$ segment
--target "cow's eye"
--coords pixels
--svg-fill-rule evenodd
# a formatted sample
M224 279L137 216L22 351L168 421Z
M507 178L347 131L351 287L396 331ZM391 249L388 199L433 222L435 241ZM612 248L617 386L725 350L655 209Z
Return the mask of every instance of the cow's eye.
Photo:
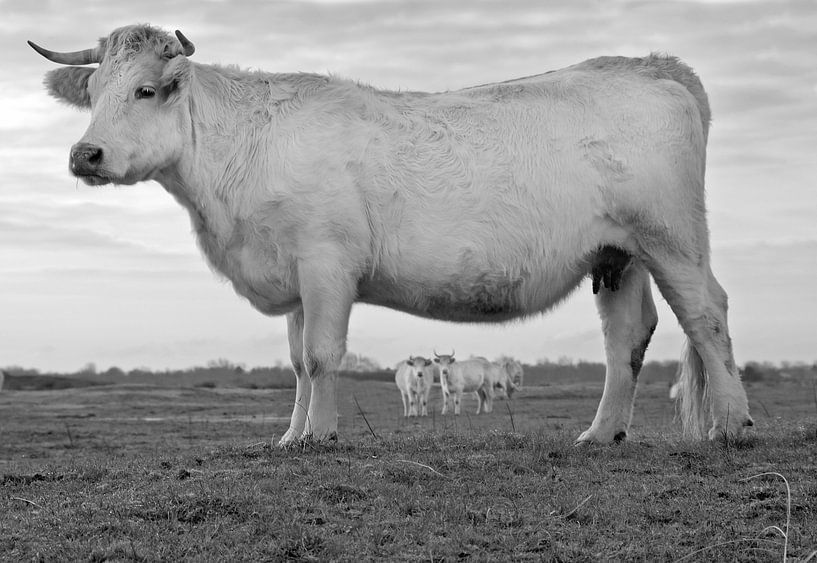
M135 96L138 99L151 98L155 96L155 88L148 86L141 86L136 89Z

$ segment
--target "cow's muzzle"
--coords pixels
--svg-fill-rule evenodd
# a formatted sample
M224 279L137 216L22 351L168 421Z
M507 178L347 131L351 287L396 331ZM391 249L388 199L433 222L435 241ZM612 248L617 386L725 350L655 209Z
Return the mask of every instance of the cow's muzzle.
M88 143L81 142L76 144L72 147L70 152L69 167L71 172L75 175L80 177L85 176L100 176L100 168L103 158L103 151L101 147Z

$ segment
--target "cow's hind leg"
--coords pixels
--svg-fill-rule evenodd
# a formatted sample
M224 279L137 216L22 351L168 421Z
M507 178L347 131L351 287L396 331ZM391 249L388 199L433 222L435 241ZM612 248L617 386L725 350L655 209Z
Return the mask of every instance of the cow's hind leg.
M448 411L449 407L449 403L450 395L446 388L441 385L442 407L441 411L441 415L446 415Z
M295 400L289 428L279 441L279 447L287 447L299 439L305 427L311 392L311 386L308 375L303 365L303 311L299 310L287 315L288 338L290 351L290 356L296 379L296 387Z
M477 394L482 403L482 411L485 413L491 413L493 408L493 394L492 390L488 390L483 387L478 390Z
M615 287L605 284L597 288L596 302L602 322L607 364L604 391L594 419L589 429L579 436L577 443L597 442L608 443L626 438L630 423L637 384L637 379L648 343L657 323L657 314L651 293L649 275L643 264L633 259L628 267L620 272Z
M753 422L749 414L747 397L734 361L727 321L727 295L712 273L709 264L708 254L705 249L696 258L677 251L661 253L654 251L651 256L650 270L659 288L676 315L688 339L680 366L680 390L681 412L685 434L694 438L702 438L706 435L710 439L741 435L744 426L751 426Z

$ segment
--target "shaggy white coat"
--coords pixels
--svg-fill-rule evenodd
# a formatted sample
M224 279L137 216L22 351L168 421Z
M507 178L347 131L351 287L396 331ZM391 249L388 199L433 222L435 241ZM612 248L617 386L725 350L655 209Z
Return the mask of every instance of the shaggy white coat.
M176 38L146 25L118 29L99 44L104 55L98 68L65 67L49 73L45 82L53 95L91 111L91 124L79 142L101 151L93 169L75 170L87 184L126 184L155 179L187 209L206 260L258 310L269 315L287 314L292 361L297 379L296 404L282 446L301 438L331 439L337 431L336 370L345 349L348 321L353 302L371 303L430 318L466 322L502 322L544 312L565 298L591 271L601 250L613 248L629 257L616 286L601 287L597 297L608 361L605 388L594 422L577 440L584 442L608 442L626 437L643 354L657 320L649 283L650 275L672 308L688 338L683 364L682 406L684 427L692 436L738 434L750 421L746 396L733 359L727 321L726 294L712 275L704 197L706 146L710 114L706 95L695 73L674 57L653 55L642 58L602 57L541 75L436 94L385 91L333 76L257 72L198 64L182 54ZM155 97L137 97L145 85L156 89Z

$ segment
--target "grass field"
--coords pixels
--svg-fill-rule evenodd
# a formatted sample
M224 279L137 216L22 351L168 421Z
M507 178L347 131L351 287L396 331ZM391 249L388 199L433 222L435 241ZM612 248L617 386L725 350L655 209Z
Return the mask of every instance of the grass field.
M756 426L753 435L737 444L688 443L681 440L665 381L647 381L641 386L629 442L613 446L574 448L573 439L591 422L603 386L600 379L527 387L510 403L498 401L491 415L473 416L476 401L469 398L460 417L439 416L439 389L434 389L434 417L404 420L399 394L392 382L340 379L340 441L335 447L280 451L269 443L286 429L294 390L202 386L177 388L140 384L101 385L46 391L6 391L0 394L0 558L10 561L125 560L421 560L425 561L496 560L781 561L817 561L817 403L812 387L790 383L752 384L748 390Z

